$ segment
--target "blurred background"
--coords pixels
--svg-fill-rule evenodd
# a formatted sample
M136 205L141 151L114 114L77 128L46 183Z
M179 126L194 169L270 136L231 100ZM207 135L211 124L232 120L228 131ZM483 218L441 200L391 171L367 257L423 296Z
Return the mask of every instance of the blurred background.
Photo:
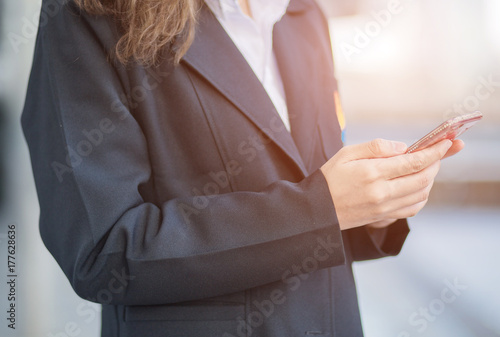
M427 207L410 221L411 233L401 254L395 258L359 263L355 267L363 323L366 337L473 337L500 336L500 269L498 265L500 252L500 0L319 0L330 22L337 77L346 120L346 143L353 144L379 137L412 143L448 118L476 110L483 111L484 119L462 137L466 144L465 151L444 162ZM39 212L27 149L19 123L32 57L41 3L36 0L1 0L0 5L0 249L1 253L0 266L0 336L99 337L100 307L77 297L39 238L37 221ZM7 293L7 226L14 224L17 230L17 322L15 331L6 328Z

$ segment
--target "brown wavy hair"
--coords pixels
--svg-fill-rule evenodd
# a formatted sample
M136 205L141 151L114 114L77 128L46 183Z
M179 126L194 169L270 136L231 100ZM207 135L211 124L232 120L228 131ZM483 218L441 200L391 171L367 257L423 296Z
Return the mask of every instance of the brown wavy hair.
M189 48L194 38L198 12L202 2L198 0L75 0L76 4L83 10L92 15L111 15L119 24L122 34L116 46L115 53L118 60L124 64L133 61L146 65L156 65L165 57L165 45L170 45L168 53L171 60L177 65Z

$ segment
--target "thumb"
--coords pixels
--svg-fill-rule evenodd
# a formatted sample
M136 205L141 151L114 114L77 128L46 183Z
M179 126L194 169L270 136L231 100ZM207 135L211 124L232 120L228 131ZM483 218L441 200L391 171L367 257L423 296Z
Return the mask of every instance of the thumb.
M349 146L343 149L350 148L348 152L346 157L347 161L363 159L385 158L403 154L407 151L407 145L401 142L382 139L374 139L372 141L360 144Z

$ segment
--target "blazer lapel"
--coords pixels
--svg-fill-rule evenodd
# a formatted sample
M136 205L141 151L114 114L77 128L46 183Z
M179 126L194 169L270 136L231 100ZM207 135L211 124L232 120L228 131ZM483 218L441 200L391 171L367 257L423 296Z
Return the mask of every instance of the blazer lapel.
M200 14L199 23L194 42L182 60L207 80L223 95L230 101L265 134L273 141L292 159L303 174L307 176L307 171L292 137L283 124L273 104L264 88L244 58L208 7L204 5ZM280 126L281 131L277 130L276 125Z
M333 62L331 58L331 50L321 22L312 24L308 21L307 14L312 1L302 0L291 0L287 13L274 27L273 46L284 85L291 127L291 133L305 164L307 168L314 167L319 158L314 158L315 150L314 146L321 146L316 142L319 136L322 142L332 143L331 137L340 138L340 134L331 126L336 127L337 122L331 123L328 115L335 114L333 95L336 85L333 75ZM326 127L332 135L327 139L318 134L319 124L327 122ZM339 145L337 140L335 146L338 150ZM330 146L330 144L323 144L323 146Z
M296 15L300 15L304 8L297 9L297 4L302 4L302 1L291 1L288 12L274 28L273 39L274 48L285 90L287 104L290 120L292 136L306 165L312 152L310 147L314 145L312 134L316 131L317 117L319 110L317 92L314 85L319 82L315 80L316 72L314 71L317 60L311 60L310 54L312 50L306 47L309 43L305 35L301 31L304 25L298 25L292 21L297 20Z

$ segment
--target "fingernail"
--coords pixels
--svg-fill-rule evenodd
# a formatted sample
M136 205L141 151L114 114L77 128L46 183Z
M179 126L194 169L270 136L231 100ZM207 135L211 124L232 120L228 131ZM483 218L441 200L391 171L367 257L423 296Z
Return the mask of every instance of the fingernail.
M405 152L407 149L407 145L405 143L399 142L392 142L394 150L399 153Z

